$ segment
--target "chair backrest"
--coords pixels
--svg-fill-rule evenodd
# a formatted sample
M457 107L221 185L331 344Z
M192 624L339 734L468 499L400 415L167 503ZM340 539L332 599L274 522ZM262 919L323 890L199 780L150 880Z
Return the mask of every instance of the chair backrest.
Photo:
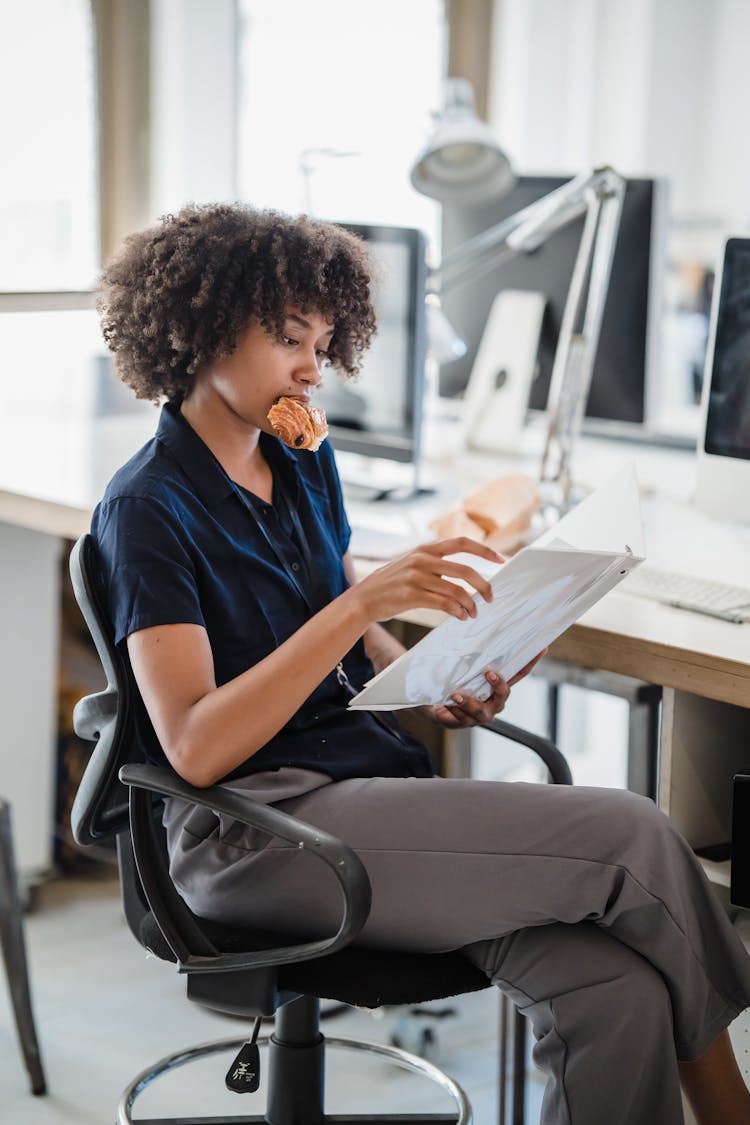
M136 790L133 794L118 778L121 766L142 761L133 737L130 705L136 688L126 661L115 646L113 629L106 609L95 541L86 533L75 544L68 561L74 593L98 653L108 683L102 691L82 698L74 708L73 719L76 735L95 744L71 809L71 826L75 840L83 846L116 838L124 912L130 929L141 943L151 949L150 934L161 957L174 958L155 925L135 859L131 831L135 814L144 850L155 868L166 871L168 863L165 834L158 811L161 801ZM191 933L197 952L211 954L214 946L204 944L204 934L192 934L192 915L164 875L165 884L162 905L165 914Z
M124 908L127 922L138 941L162 959L177 959L164 935L165 920L184 937L195 954L210 959L218 951L282 949L288 944L288 935L268 934L196 919L169 880L164 835L159 816L154 818L151 797L136 788L130 795L117 776L122 766L138 760L129 717L135 687L128 665L117 649L104 600L95 541L87 533L78 540L70 555L70 570L75 596L97 649L107 679L106 689L79 701L74 710L74 726L78 736L96 742L73 804L71 820L75 840L84 845L116 836ZM487 977L458 953L419 955L390 954L346 948L326 957L294 963L216 972L188 973L190 995L194 1000L230 1014L271 1014L279 1002L295 993L323 996L365 1006L422 1001L488 987ZM131 828L141 842L141 849L157 879L157 905L150 907L134 857Z
M105 608L94 539L88 534L83 534L76 543L70 555L69 565L74 594L96 647L107 681L105 689L80 700L74 709L73 720L76 735L96 743L76 795L71 812L71 825L74 837L79 844L88 845L110 839L128 827L128 791L118 779L120 766L133 761L133 741L129 736L129 701L132 687L127 666L114 644L113 631Z

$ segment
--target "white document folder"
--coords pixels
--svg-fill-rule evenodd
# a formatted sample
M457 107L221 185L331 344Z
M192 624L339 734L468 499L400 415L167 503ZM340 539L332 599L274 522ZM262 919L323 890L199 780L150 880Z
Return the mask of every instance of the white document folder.
M422 640L371 680L349 703L349 707L373 710L392 710L426 704L449 703L451 693L458 691L482 700L490 694L485 672L492 669L508 680L644 560L644 546L635 469L632 461L534 542L489 574L494 600L488 603L476 593L477 617L464 620L448 617ZM474 556L463 556L471 566Z

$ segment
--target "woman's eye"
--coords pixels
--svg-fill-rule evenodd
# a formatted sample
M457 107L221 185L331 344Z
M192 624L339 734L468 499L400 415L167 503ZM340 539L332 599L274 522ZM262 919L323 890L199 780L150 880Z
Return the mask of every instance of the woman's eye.
M326 361L328 358L328 354L327 350L323 349L317 349L316 354L318 359L321 363Z
M282 336L282 342L287 346L298 346L298 341L292 338L286 336Z

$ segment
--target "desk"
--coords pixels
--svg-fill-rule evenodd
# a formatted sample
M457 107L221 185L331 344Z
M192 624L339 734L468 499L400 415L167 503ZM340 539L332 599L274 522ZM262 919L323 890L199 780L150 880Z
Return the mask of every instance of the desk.
M551 646L550 659L580 669L596 669L645 681L663 688L657 784L658 801L695 848L728 841L731 816L731 774L750 761L750 629L638 599L615 590L606 596ZM685 451L641 447L630 443L583 439L576 452L577 479L584 485L595 485L631 456L636 460L648 559L653 563L742 585L750 583L750 529L719 524L693 509L689 501L694 481L694 456ZM480 457L470 453L457 454L440 464L439 477L449 482L446 492L467 492L486 477L512 471L535 472L534 441L539 436L529 431L526 446L517 459ZM429 629L439 622L442 615L429 611L415 611L403 616L411 625ZM705 864L711 878L728 886L729 865ZM424 527L434 513L431 501L421 506ZM363 571L377 564L362 562Z
M27 777L34 776L35 839L45 826L39 827L39 785L53 776L56 722L56 669L60 612L55 601L66 542L87 529L90 511L113 470L155 430L155 414L148 409L134 415L0 425L0 473L0 605L6 625L0 636L0 671L4 700L0 773L5 794L14 804L29 800ZM750 758L750 626L737 626L637 600L614 590L551 646L551 657L582 668L602 669L658 684L664 689L659 768L659 801L695 847L727 839L731 773ZM706 519L689 507L694 459L689 453L583 438L577 452L577 477L585 485L594 485L630 457L635 458L642 490L646 540L650 560L744 584L750 574L750 529L729 528ZM440 494L403 505L364 510L361 505L350 505L351 516L394 526L400 520L419 530L440 510L482 481L508 471L535 471L539 434L530 429L520 457L513 459L458 452L427 465L441 486ZM428 628L440 620L437 614L415 610L406 621ZM39 861L25 862L19 842L20 869L40 866ZM38 455L40 444L50 452L47 469Z
M154 432L156 411L146 408L133 415L100 419L53 417L0 416L0 733L0 791L13 808L15 856L24 893L47 876L52 866L54 811L58 761L58 683L61 660L61 584L69 542L88 529L92 507L111 473Z

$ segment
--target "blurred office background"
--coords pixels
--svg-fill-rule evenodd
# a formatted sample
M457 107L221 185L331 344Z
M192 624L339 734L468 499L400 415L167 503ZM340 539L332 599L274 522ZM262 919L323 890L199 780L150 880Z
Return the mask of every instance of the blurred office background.
M742 0L367 0L28 0L0 0L0 141L4 158L0 185L0 417L34 422L40 440L30 449L22 428L6 424L0 457L0 485L23 492L48 493L51 464L59 498L86 505L98 465L56 442L64 418L154 410L130 398L111 375L92 306L98 270L129 233L190 201L236 200L350 222L417 227L426 234L428 261L439 264L447 211L411 187L409 170L441 106L445 76L462 76L472 81L478 111L510 154L517 175L564 177L605 162L627 176L662 181L667 200L657 259L662 298L658 312L659 362L648 371L651 422L688 445L695 438L712 274L723 236L750 227L750 150L744 141L750 106L743 54L750 37L750 7ZM578 780L623 784L627 704L617 698L590 695L584 708L575 687L560 693L567 752L580 753ZM542 686L532 683L515 693L519 718L544 727ZM493 772L495 757L479 746L476 769ZM597 751L606 730L611 754Z
M409 170L440 108L446 75L466 77L473 84L478 114L490 124L521 176L567 176L605 162L626 176L660 180L666 188L666 212L657 257L662 297L658 318L659 362L648 371L651 420L689 445L695 438L712 274L723 236L750 227L750 148L743 142L750 106L742 54L750 36L750 6L739 0L351 0L0 0L0 137L4 168L0 186L0 417L34 422L40 440L30 449L22 428L6 424L0 457L1 486L25 492L48 493L51 463L59 499L90 503L91 476L103 467L59 445L60 420L98 414L150 411L112 378L91 299L100 266L130 232L189 201L237 200L344 221L417 227L426 234L428 261L438 265L447 212L411 187ZM627 703L564 688L560 696L567 751L580 753L578 780L617 785L623 782ZM516 691L520 719L544 727L540 683ZM476 769L492 772L496 758L479 746ZM606 761L598 751L603 730L611 746Z
M33 492L45 489L52 456L60 492L73 502L88 502L92 465L79 456L66 457L51 438L61 419L94 412L150 410L131 399L111 377L91 305L98 269L128 233L189 201L235 200L346 221L419 227L427 235L429 262L439 264L445 212L409 184L409 169L441 106L443 78L456 74L472 81L478 111L505 146L519 175L564 177L605 162L626 176L659 179L667 186L666 226L660 233L659 363L648 372L651 421L686 444L695 439L712 273L724 234L746 232L750 223L750 150L743 140L750 109L743 54L750 37L750 7L740 0L349 0L11 0L0 2L0 131L4 169L0 184L0 415L35 420L51 437L32 451L6 430L0 461L3 486ZM612 729L609 710L626 705L604 697L577 710L571 738L582 745L593 707L606 710L591 730ZM585 780L607 780L594 765ZM595 762L596 732L588 739Z
M658 316L659 362L648 371L651 420L660 432L688 445L695 440L713 269L725 234L750 234L750 97L745 58L750 37L750 4L739 0L262 0L0 0L0 423L0 488L49 495L86 506L95 465L58 440L63 422L87 416L154 411L130 398L111 376L92 305L99 267L129 233L188 202L234 200L348 222L415 227L425 232L429 262L439 264L446 217L439 204L414 191L409 171L441 105L444 77L463 76L473 84L477 110L504 145L519 176L565 177L606 162L626 176L664 181L668 193L659 264L662 297ZM558 726L579 783L625 784L628 702L567 686L560 692ZM18 818L20 862L27 872L40 868L38 837L47 832L45 804L33 793ZM531 680L514 691L511 718L543 731L547 723L545 685ZM483 776L522 776L520 766L479 740L473 770ZM0 760L0 793L26 791L15 757ZM18 705L0 687L0 719L11 728ZM46 612L43 602L22 610L28 617ZM25 423L33 422L37 438L30 447ZM61 693L61 716L72 700Z
M408 170L441 102L441 81L449 73L472 80L479 114L490 123L521 174L569 175L604 162L630 177L664 177L669 188L663 329L668 345L654 396L662 417L679 415L683 432L690 432L712 269L723 234L748 229L750 153L743 139L750 104L742 51L750 32L750 10L743 0L503 0L355 0L211 0L2 0L0 50L1 133L4 171L0 185L0 292L86 290L94 284L100 263L128 232L185 203L231 199L345 220L421 227L429 237L432 261L440 260L440 206L413 191Z

